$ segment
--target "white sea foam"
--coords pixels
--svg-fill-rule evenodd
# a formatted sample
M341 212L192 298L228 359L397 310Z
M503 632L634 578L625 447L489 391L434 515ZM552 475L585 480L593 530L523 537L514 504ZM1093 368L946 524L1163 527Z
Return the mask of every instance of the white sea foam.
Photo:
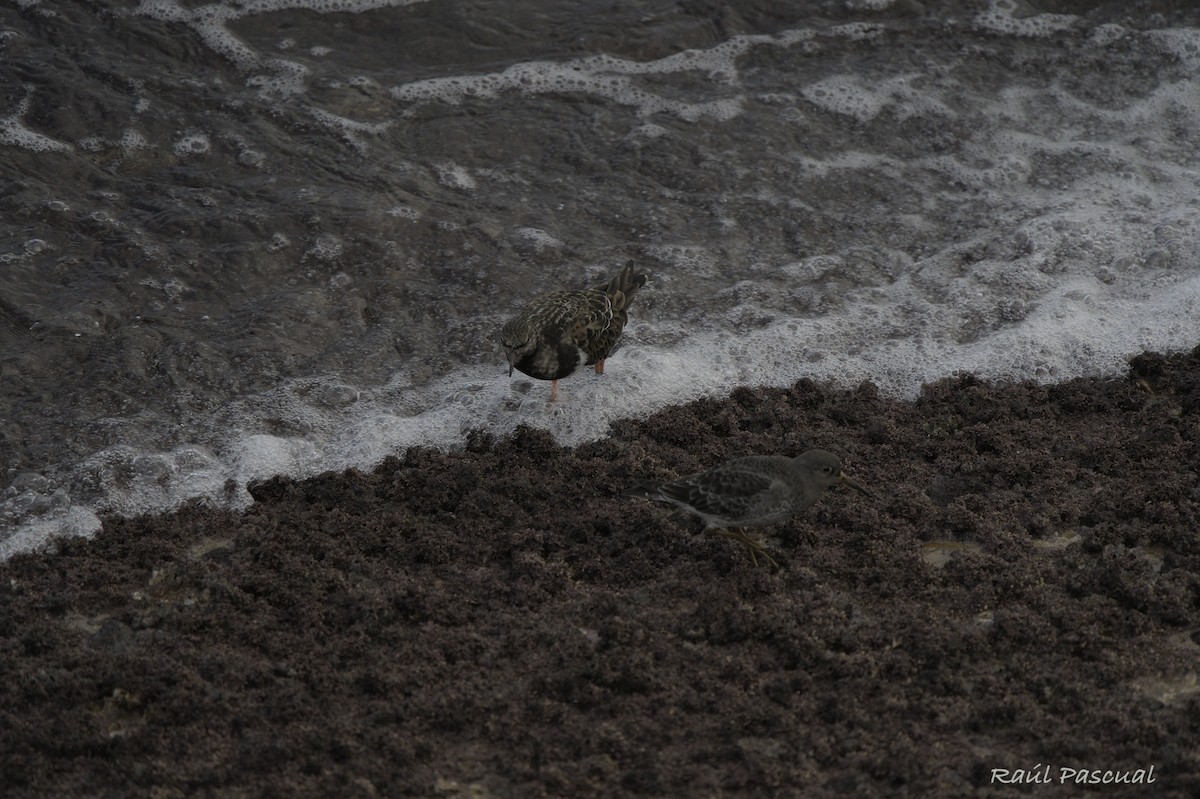
M381 134L391 127L392 122L383 122L371 123L354 120L319 109L311 108L310 113L323 125L338 132L349 143L361 152L365 152L366 148L364 134L373 136Z
M42 548L54 538L91 537L101 529L101 521L94 511L78 506L74 506L61 511L28 519L8 537L0 540L0 561L4 561L13 555Z
M1147 39L1156 45L1162 50L1175 56L1190 70L1194 71L1200 68L1200 29L1172 29L1148 31L1146 35Z
M870 10L874 11L883 10L889 8L894 4L895 0L846 0L846 7L852 10Z
M979 27L999 34L1023 37L1045 37L1073 27L1079 23L1079 17L1072 15L1041 13L1018 14L1018 0L991 0L989 8L975 17L974 22Z
M12 114L0 118L0 146L15 146L38 152L57 151L61 152L72 151L72 146L30 129L26 125L22 117L28 112L31 100L32 88L27 86L25 93Z
M431 101L458 104L469 98L495 98L504 93L516 92L525 95L556 94L574 92L599 97L621 105L634 107L643 116L664 113L692 122L702 119L725 121L740 114L742 99L736 92L724 98L695 102L676 99L636 83L636 76L695 74L711 86L730 86L737 83L738 69L737 60L751 49L761 46L787 47L812 41L814 34L806 29L773 35L736 36L709 49L690 49L656 60L643 62L606 55L593 55L565 61L534 61L515 64L499 72L426 79L394 87L390 92L397 101L412 104Z
M883 110L888 109L901 121L916 116L935 115L950 118L955 116L944 103L922 90L915 89L912 84L917 75L902 75L882 81L868 82L858 76L847 74L836 74L809 84L801 89L801 96L809 102L828 112L852 117L860 122L867 122L878 116Z
M246 17L295 10L304 10L322 14L333 13L358 14L378 9L402 7L424 2L428 0L252 0L212 3L196 6L185 6L178 0L142 0L130 13L162 21L185 25L193 31L209 49L225 58L248 75L247 85L258 88L264 96L278 99L302 95L306 90L307 67L295 61L263 55L232 32L231 24ZM350 131L351 137L362 131Z
M202 133L197 132L185 136L175 142L172 148L175 155L183 157L194 155L200 155L208 153L211 148L211 142L207 135Z
M541 229L526 227L521 227L512 231L512 236L529 250L539 253L549 250L558 250L564 246L564 242Z
M439 181L442 185L455 189L467 191L477 188L477 183L466 167L450 162L440 162L433 165Z
M1022 268L981 266L969 276L948 277L953 268L942 255L926 263L900 264L895 282L870 289L872 302L849 302L836 311L808 318L784 318L740 335L717 330L681 336L635 317L627 329L625 346L611 358L602 377L587 370L560 382L560 402L548 405L548 385L519 376L509 379L503 364L461 370L430 385L414 388L400 371L391 385L371 390L326 379L301 381L235 404L224 412L232 421L226 437L212 448L188 444L160 454L116 446L82 462L73 479L104 487L103 497L87 506L72 505L56 483L33 475L24 490L0 504L0 513L25 520L15 534L0 544L0 558L41 545L52 535L91 535L97 528L97 510L129 515L167 510L193 497L208 497L234 508L248 505L247 482L280 474L303 478L328 469L367 468L411 446L455 447L475 428L503 438L522 424L547 430L567 446L603 437L614 419L644 417L668 405L724 394L741 385L786 386L805 378L849 388L868 380L892 397L913 398L925 383L962 371L997 380L1033 379L1043 382L1122 372L1128 356L1146 349L1170 352L1195 346L1194 320L1200 317L1200 270L1172 268L1167 261L1125 265L1138 273L1105 281L1084 273L1057 282L1038 271L1038 247L1061 248L1064 239L1104 238L1098 229L1064 236L1049 224L1030 231L1035 251ZM983 293L990 281L1003 284L1005 297L1030 292L1036 297L1015 321L964 336L963 317L995 305L1001 295ZM838 279L844 262L836 256L818 256L780 268L802 282ZM1162 225L1153 238L1190 260L1197 244L1195 225ZM270 418L285 418L301 433L283 436L259 432ZM927 297L931 290L951 293L957 300L934 304ZM641 343L658 337L677 342L665 347Z

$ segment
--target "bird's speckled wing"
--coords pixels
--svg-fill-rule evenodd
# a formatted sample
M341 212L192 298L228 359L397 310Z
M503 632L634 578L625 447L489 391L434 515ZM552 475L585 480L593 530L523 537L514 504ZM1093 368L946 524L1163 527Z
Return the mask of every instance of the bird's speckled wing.
M778 481L771 475L733 464L726 464L677 482L663 485L659 491L663 497L688 506L696 512L708 516L734 520L745 517L757 507Z
M597 303L596 292L587 290L546 293L536 298L524 307L521 311L508 325L514 326L525 324L541 331L573 331L581 322L595 315L594 307ZM603 295L599 296L599 304L603 305Z
M634 261L629 261L620 272L607 283L595 286L590 292L601 296L591 307L591 313L584 329L584 339L580 346L587 354L587 364L591 365L605 358L615 350L619 339L628 320L628 308L634 296L649 280L648 274L634 273Z
M587 295L586 305L582 305L571 333L571 337L574 343L587 354L586 365L592 365L610 354L627 320L627 315L623 309L618 312L611 296L600 291L585 291L578 294Z

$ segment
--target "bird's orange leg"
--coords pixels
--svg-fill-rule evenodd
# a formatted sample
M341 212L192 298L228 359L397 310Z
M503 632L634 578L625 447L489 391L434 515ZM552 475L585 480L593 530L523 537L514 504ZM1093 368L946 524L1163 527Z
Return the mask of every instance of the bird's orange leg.
M743 530L738 528L727 530L713 530L714 533L743 543L747 548L751 556L753 564L757 567L758 561L756 553L762 554L773 567L778 568L778 564L766 550L763 543L752 538Z
M594 368L595 374L602 374L603 372L605 359L602 358L596 363Z

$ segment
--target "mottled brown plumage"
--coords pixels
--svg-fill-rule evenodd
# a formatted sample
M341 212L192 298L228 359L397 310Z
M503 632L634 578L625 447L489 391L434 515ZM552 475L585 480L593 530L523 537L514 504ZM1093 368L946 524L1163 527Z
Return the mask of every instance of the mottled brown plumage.
M596 373L602 373L605 358L615 350L628 317L628 307L634 295L649 280L647 275L633 273L634 262L630 261L616 276L606 283L585 290L552 292L536 297L502 328L501 339L510 367L510 377L514 368L531 377L552 381L551 401L557 398L556 380L571 374L581 365L594 365Z

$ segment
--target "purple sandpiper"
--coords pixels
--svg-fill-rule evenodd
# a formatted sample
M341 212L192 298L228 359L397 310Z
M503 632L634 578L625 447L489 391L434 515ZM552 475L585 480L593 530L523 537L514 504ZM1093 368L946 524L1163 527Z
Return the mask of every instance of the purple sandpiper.
M777 565L760 542L750 537L740 528L772 524L806 510L818 500L826 488L841 481L865 494L871 493L847 477L842 470L839 458L830 452L813 449L793 458L778 456L751 456L734 459L707 470L673 482L656 482L638 479L625 495L672 503L701 517L709 530L742 543L749 549L753 562L757 565L756 553L762 553L773 565Z

